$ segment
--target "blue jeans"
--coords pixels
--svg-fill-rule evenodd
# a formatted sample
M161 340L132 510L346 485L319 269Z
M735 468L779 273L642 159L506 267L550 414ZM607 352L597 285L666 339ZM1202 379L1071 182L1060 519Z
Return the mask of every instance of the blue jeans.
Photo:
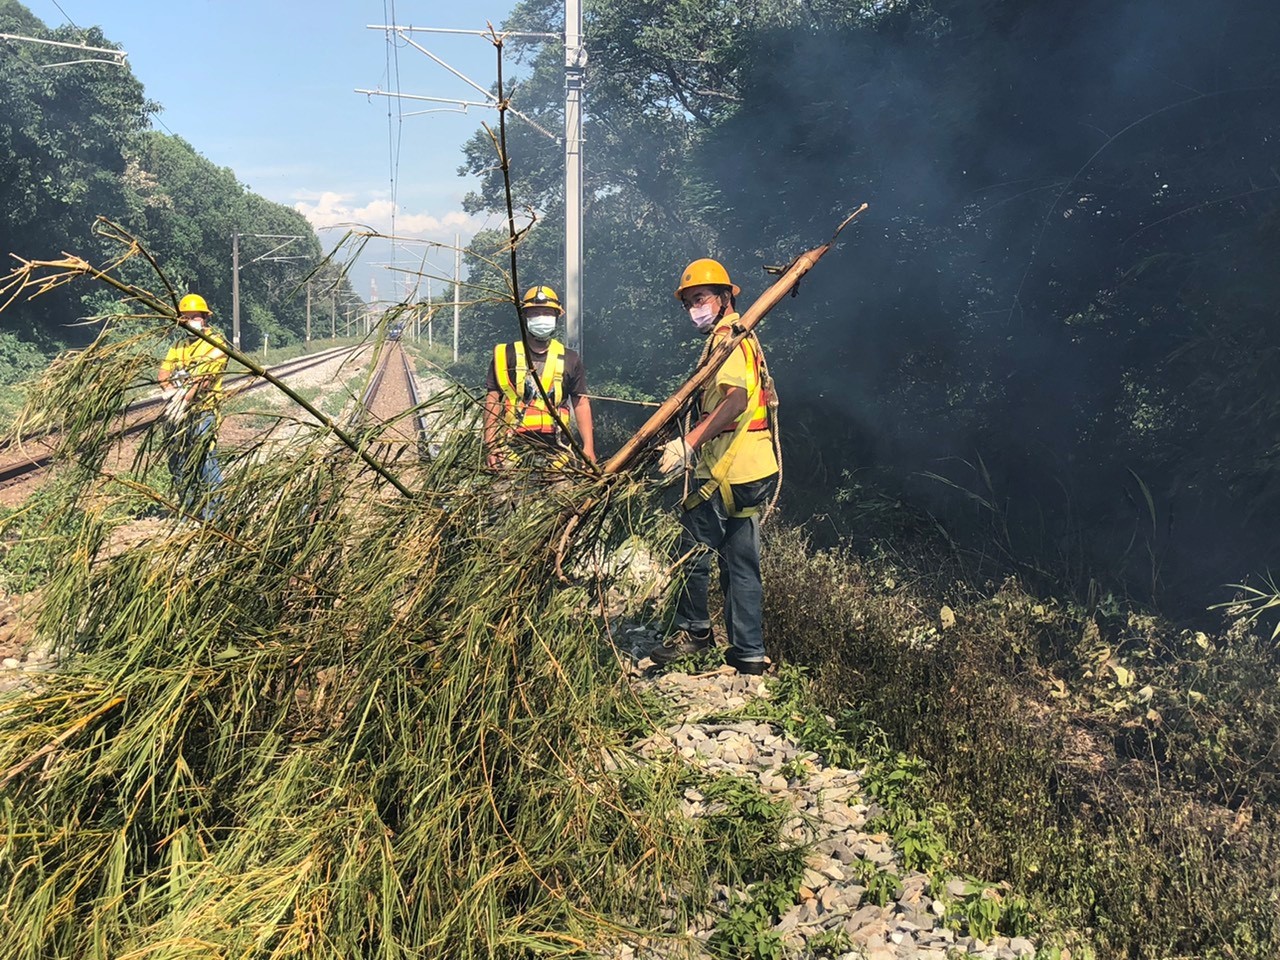
M718 559L720 580L729 645L728 657L741 662L762 662L765 658L762 622L763 590L760 569L759 516L733 517L728 515L721 495L718 490L709 500L700 503L683 514L678 551L681 557L693 550L684 567L685 574L677 602L674 628L703 633L710 628L708 596L712 555ZM734 505L740 510L764 504L772 492L776 479L774 475L762 480L733 486Z
M191 413L186 420L172 431L167 440L169 448L168 465L178 499L183 509L190 512L205 500L200 516L206 520L211 519L216 510L219 500L215 495L222 482L222 475L216 454L217 415L211 411Z

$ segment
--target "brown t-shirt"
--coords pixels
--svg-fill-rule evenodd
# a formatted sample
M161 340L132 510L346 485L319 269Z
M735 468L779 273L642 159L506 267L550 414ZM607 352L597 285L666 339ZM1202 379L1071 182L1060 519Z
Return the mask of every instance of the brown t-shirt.
M564 353L565 360L563 383L565 393L571 400L582 396L588 391L583 364L577 352L566 347ZM491 357L489 364L487 379L487 391L492 392L503 392L498 382L494 363ZM546 359L546 351L541 354L533 353L532 358L534 370L539 377L543 373ZM514 371L516 360L515 343L508 343L506 347L507 370Z

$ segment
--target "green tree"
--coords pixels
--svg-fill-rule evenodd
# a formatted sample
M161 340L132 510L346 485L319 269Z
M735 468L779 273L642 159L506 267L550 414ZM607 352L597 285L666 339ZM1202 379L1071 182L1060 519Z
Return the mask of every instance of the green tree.
M44 258L66 251L103 258L115 252L101 245L92 232L95 219L103 215L121 223L147 245L179 292L199 291L214 307L219 323L229 327L231 311L231 241L232 233L298 235L304 239L285 252L305 258L291 263L262 261L242 269L242 343L252 349L269 333L276 344L302 338L305 332L305 301L298 288L301 278L321 261L321 247L308 222L294 210L255 195L238 181L233 171L213 165L184 140L149 129L149 116L157 110L127 66L97 63L51 66L67 59L66 50L16 41L2 41L0 63L0 250L29 258ZM60 344L82 342L92 329L75 325L78 319L107 311L111 299L104 292L67 288L28 303L16 303L0 315L0 328L50 350ZM111 47L99 28L50 30L17 0L0 0L0 32ZM152 288L157 282L139 261L127 266L131 278ZM246 240L244 262L266 252ZM352 293L344 280L342 294Z

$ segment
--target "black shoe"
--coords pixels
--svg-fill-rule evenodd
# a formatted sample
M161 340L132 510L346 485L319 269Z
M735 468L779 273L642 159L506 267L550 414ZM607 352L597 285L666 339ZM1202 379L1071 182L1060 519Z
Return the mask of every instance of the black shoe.
M655 664L664 665L711 648L714 642L712 633L709 629L703 635L686 630L679 630L666 636L660 645L650 652L649 657Z
M769 660L741 660L734 655L733 650L728 650L725 656L725 663L734 669L740 674L747 675L762 675L770 665Z

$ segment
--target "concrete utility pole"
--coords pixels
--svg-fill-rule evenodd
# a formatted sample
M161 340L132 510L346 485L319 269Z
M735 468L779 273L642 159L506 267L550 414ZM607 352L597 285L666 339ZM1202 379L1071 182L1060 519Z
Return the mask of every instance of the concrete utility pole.
M331 291L331 339L336 339L336 281L334 287Z
M309 343L311 339L311 283L309 279L306 284L306 322L305 341Z
M565 0L565 242L566 330L567 346L581 354L583 288L582 277L583 253L582 112L582 91L587 55L581 39L582 19L580 0Z
M457 363L459 354L460 291L461 257L460 235L455 233L455 258L453 338L453 361Z
M232 338L234 349L239 350L241 346L240 327L239 267L239 234L233 232L233 271L232 294L232 308L233 330Z

